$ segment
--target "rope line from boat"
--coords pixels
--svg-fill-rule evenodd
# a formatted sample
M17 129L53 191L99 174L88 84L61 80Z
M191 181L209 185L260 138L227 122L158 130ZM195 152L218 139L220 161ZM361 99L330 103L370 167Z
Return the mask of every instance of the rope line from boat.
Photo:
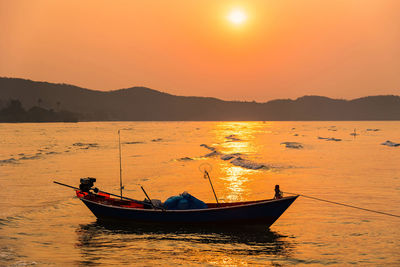
M308 198L319 201L326 202L333 204L339 205L352 208L366 211L380 214L395 217L400 218L400 215L393 214L385 212L369 209L364 208L351 205L337 202L323 199L311 196L309 196L301 194L287 192L283 192L283 193L288 194L301 196L307 198Z

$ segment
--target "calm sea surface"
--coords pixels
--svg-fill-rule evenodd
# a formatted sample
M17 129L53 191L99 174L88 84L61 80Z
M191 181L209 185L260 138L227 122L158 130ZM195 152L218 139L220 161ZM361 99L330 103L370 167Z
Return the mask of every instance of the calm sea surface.
M200 164L207 163L212 166L211 174L218 197L225 202L273 198L275 184L279 184L283 191L298 193L400 215L400 147L380 145L387 140L400 143L400 122L92 122L86 123L0 124L0 266L48 265L52 266L129 265L149 266L160 265L206 265L210 266L263 265L283 266L308 264L341 266L355 264L363 266L400 266L400 218L392 217L339 206L300 197L270 229L220 229L194 228L126 227L101 224L75 196L73 190L53 184L54 180L77 186L81 177L97 177L96 186L105 191L119 193L118 129L123 129L121 133L124 194L133 198L145 199L138 184L142 184L151 197L164 201L169 197L186 191L206 202L213 202L213 195L207 180L203 179L199 169ZM237 153L233 159L222 160L223 155ZM282 142L297 142L287 146ZM335 138L341 141L320 138Z

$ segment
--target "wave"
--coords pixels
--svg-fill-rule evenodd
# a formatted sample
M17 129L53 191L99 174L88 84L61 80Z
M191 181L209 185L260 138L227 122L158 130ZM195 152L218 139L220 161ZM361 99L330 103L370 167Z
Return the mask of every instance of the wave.
M133 141L129 142L125 142L122 144L142 144L145 142L137 141Z
M98 144L96 143L84 143L78 142L73 144L72 145L72 146L79 147L82 149L86 149L99 147L98 146Z
M263 163L259 163L243 158L241 153L224 154L218 151L217 150L216 148L209 146L205 144L201 144L200 146L204 147L212 151L212 152L207 154L202 157L211 157L220 156L220 159L226 161L230 160L230 163L236 166L242 167L243 168L256 170L261 169L269 169L269 167Z
M200 146L205 147L207 149L212 150L210 151L215 151L216 149L216 148L209 146L205 144L201 144Z
M389 140L386 141L380 144L383 145L389 146L391 147L395 147L400 146L400 143L396 143Z
M15 164L19 161L17 159L13 158L8 158L10 159L0 160L0 165L7 164Z
M239 156L243 154L240 153L232 153L234 154L229 154L223 155L220 157L221 159L227 161L225 160L229 160L231 159Z
M232 142L237 141L243 141L235 136L237 135L232 135L234 134L227 136L225 138Z
M178 159L178 161L192 161L195 159L188 157L185 157Z
M212 157L221 155L221 153L217 151L213 151L213 152L207 154L202 157Z
M21 160L28 160L40 158L41 156L37 154L38 155L28 156L24 156L18 159Z
M0 160L0 165L11 164L16 164L20 162L18 161L33 160L43 158L48 155L54 155L63 153L72 152L69 150L73 148L73 147L81 149L97 148L99 144L95 143L85 143L77 142L68 147L63 149L62 152L58 151L50 151L48 150L57 145L52 145L36 150L39 151L33 154L21 153L16 154L20 157L12 157L13 155L9 155L12 156L10 158L2 160Z
M266 165L258 163L246 159L240 158L242 157L238 157L229 162L236 166L239 166L248 169L258 170L259 169L269 169Z
M328 141L334 141L339 142L337 141L342 141L342 139L331 137L325 138L327 137L318 137L318 139L322 139Z
M303 148L303 145L301 143L295 142L282 142L281 144L285 145L286 148L299 149Z

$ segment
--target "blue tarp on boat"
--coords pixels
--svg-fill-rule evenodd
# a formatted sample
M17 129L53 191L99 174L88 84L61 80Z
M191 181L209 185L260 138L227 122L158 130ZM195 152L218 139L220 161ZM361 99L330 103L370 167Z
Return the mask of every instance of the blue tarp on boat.
M173 196L167 199L164 203L164 208L168 210L178 210L197 209L206 209L207 205L202 201L198 199L186 192L185 192L177 196Z

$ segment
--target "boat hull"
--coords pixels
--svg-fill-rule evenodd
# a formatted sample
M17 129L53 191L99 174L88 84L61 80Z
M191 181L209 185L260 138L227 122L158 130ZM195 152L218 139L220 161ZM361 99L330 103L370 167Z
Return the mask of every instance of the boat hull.
M84 203L99 220L139 223L151 223L196 225L201 224L229 224L252 225L262 225L269 226L273 224L294 201L299 196L292 196L280 199L272 200L267 200L254 203L233 206L214 208L191 210L159 210L151 209L129 208L108 205L82 198L81 199Z

